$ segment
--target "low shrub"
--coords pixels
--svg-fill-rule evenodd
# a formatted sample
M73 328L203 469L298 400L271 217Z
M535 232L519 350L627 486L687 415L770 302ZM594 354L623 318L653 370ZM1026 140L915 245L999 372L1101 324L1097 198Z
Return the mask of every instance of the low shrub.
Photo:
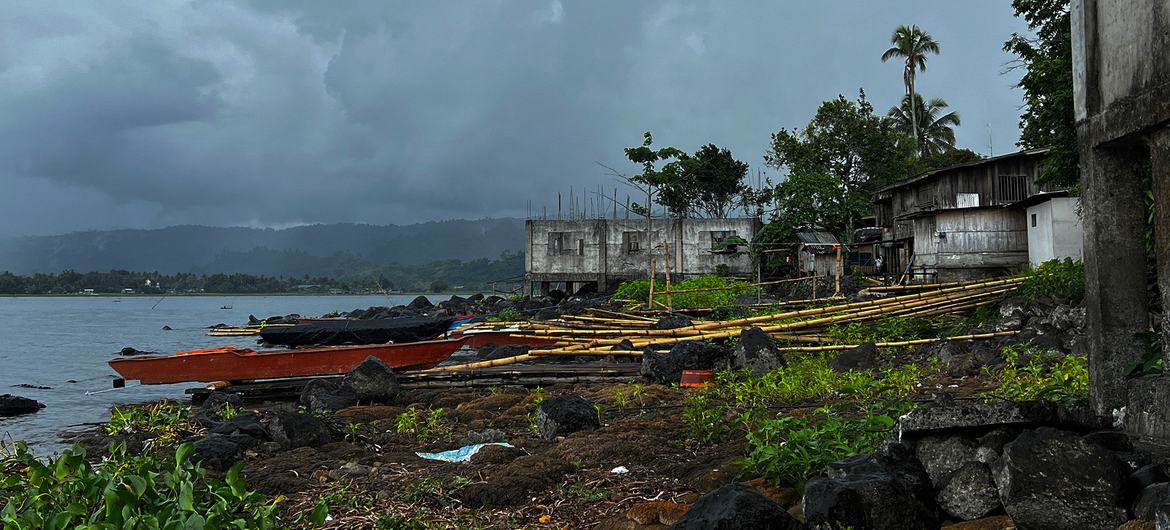
M885 440L896 423L895 417L908 408L901 405L893 408L875 411L849 419L826 407L820 408L808 419L791 416L759 421L747 432L748 454L740 463L744 470L759 475L776 484L789 485L801 489L809 478L825 474L829 463L860 454L872 452Z
M1051 297L1078 300L1084 297L1084 266L1082 261L1066 258L1062 260L1051 260L1043 263L1025 273L1025 281L1016 289L1020 295L1030 298Z
M187 426L189 407L172 402L161 402L151 404L111 408L111 417L104 427L106 434L111 436L126 433L143 433L153 437L149 442L151 447L169 447L176 443ZM237 413L236 409L226 409L231 415Z
M55 458L39 459L21 442L7 449L0 465L0 499L6 499L0 514L0 521L5 529L141 528L156 529L207 528L266 529L275 527L278 499L270 502L263 495L248 491L240 474L242 462L230 469L223 480L209 478L201 467L188 461L195 448L190 443L179 445L173 457L159 458L146 454L129 454L123 443L113 446L108 457L96 465L87 462L85 450L76 445Z
M733 305L740 296L753 293L758 289L748 282L735 279L709 275L680 281L672 284L671 291L718 288L730 288L722 290L675 294L671 296L671 303L675 309L707 308L715 308ZM649 280L634 280L623 283L612 296L616 299L645 302L649 295ZM659 279L655 279L655 291L665 290L665 283ZM663 304L667 302L666 295L655 294L655 300Z
M999 370L988 370L988 374L1000 381L1000 385L994 393L996 397L1015 400L1031 400L1044 399L1057 401L1067 399L1083 399L1088 397L1089 387L1088 361L1086 356L1067 355L1045 350L1030 350L1026 347L1010 346L1003 349L1005 367Z

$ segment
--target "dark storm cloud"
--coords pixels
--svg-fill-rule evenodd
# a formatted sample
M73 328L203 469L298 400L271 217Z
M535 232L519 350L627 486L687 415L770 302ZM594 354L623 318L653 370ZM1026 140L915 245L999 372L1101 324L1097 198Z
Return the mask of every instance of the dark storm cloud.
M959 143L981 152L1006 152L1016 140L1019 99L1000 47L1011 32L1023 29L1005 2L701 2L560 2L554 0L471 2L172 1L128 4L33 2L7 4L0 20L0 234L43 233L118 226L149 227L180 223L274 226L311 222L353 221L379 223L525 214L526 204L554 204L557 190L615 184L595 162L622 166L621 147L639 143L642 130L652 130L661 143L692 149L709 141L728 146L742 159L758 167L771 132L805 124L820 101L863 88L880 111L894 104L902 93L900 68L877 60L896 24L919 23L942 41L943 53L918 80L925 96L946 98L964 117Z

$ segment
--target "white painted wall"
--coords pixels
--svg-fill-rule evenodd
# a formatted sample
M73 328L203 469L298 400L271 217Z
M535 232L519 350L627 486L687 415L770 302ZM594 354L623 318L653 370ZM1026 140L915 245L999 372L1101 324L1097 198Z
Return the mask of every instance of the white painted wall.
M1029 207L1026 216L1028 239L1029 262L1034 266L1049 260L1069 258L1083 259L1083 232L1081 220L1077 213L1077 199L1064 197L1051 199L1040 204Z

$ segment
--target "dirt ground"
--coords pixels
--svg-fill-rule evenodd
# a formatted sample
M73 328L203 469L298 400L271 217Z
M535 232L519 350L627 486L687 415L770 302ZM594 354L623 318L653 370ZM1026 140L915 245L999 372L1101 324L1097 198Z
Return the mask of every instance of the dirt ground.
M520 388L472 390L408 391L399 397L400 406L360 406L338 411L332 421L347 433L346 440L318 447L255 455L244 467L249 487L274 497L285 496L282 521L293 527L308 527L307 518L321 498L330 506L331 519L324 528L376 528L380 518L384 528L415 528L404 521L418 518L435 527L496 528L591 528L608 519L622 519L631 508L649 501L689 504L706 492L740 477L735 461L743 455L743 440L715 446L689 442L681 405L685 390L655 385L606 384L551 387L536 391ZM540 439L530 427L536 399L574 393L602 406L602 426L599 430L578 432L555 440ZM412 405L424 410L442 408L445 419L441 433L427 439L396 431L398 417ZM466 463L448 463L419 458L415 452L436 452L458 448L487 430L515 447L487 447ZM639 394L623 407L614 402L619 391L631 396L637 387Z

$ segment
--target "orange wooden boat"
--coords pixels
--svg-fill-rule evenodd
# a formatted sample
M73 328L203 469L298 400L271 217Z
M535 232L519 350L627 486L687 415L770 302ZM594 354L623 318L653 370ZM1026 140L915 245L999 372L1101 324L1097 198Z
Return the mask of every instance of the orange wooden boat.
M552 339L511 336L507 333L475 333L437 340L394 344L335 346L263 351L234 347L180 352L172 355L152 355L111 359L108 364L126 380L136 380L143 384L165 384L185 382L244 381L344 374L371 356L379 358L392 368L399 371L420 370L434 367L463 346L477 348L488 344L541 346L555 343Z

